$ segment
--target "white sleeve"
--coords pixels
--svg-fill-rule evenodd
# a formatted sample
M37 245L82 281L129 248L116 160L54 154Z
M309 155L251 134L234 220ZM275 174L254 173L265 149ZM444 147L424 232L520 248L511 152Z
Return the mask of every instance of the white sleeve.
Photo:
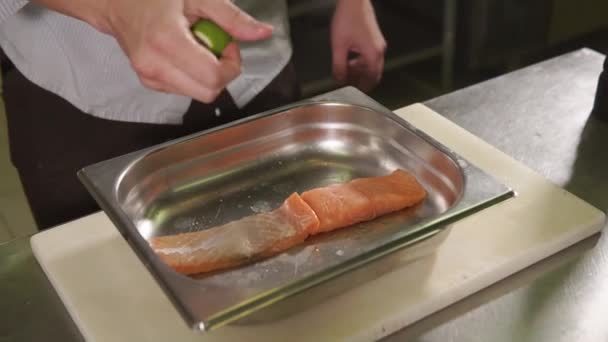
M2 24L5 20L19 11L23 7L28 3L28 0L0 0L0 24Z

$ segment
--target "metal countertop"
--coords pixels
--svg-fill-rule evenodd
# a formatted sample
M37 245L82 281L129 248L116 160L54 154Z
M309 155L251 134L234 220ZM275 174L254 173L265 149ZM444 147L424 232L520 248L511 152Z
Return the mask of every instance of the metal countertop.
M426 102L428 106L561 186L604 211L608 211L608 159L605 150L608 145L608 124L590 118L597 79L602 67L603 55L584 49L573 52ZM389 337L386 341L572 341L608 341L608 325L604 322L608 316L608 238L604 235L582 242L422 320ZM0 341L81 341L80 334L34 258L27 237L0 244L0 305L2 312L0 323Z

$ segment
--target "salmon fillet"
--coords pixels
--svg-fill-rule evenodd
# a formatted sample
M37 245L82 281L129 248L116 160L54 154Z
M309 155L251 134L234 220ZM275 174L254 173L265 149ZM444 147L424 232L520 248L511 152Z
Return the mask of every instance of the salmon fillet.
M426 192L413 175L402 170L397 170L387 176L354 179L348 183L332 185L327 187L314 189L303 193L302 198L315 212L320 222L318 230L311 232L311 235L329 231L361 222L371 220L375 218L413 205L423 200L426 196Z
M426 196L426 192L413 175L403 170L397 170L387 176L354 179L350 183L354 188L368 198L377 217L412 206L422 201Z
M376 217L373 205L367 196L356 190L349 182L345 184L338 184L327 187L310 190L303 193L302 198L312 209L316 213L319 220L320 224L317 230L311 232L312 235L333 230L341 227L345 227L360 222L370 220Z
M274 255L302 242L308 237L309 232L317 229L319 222L316 215L297 193L293 193L278 209L273 211L245 217L239 220L233 221L224 225L200 231L152 238L149 243L163 261L178 272L185 274L194 274L236 266L260 258Z
M270 212L253 215L216 227L200 231L151 238L150 245L163 261L178 272L185 274L194 274L237 266L257 259L271 256L282 252L304 241L308 236L348 226L415 205L426 198L426 192L413 175L403 170L397 170L389 175L380 177L361 178L345 183L309 190L301 195L294 193L288 197L280 207Z

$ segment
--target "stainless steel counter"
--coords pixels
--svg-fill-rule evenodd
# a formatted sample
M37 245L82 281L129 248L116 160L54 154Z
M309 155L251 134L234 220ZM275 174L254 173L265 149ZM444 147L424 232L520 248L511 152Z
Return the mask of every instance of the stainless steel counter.
M0 245L0 342L17 341L43 341L56 342L82 341L83 339L54 290L41 269L32 253L28 239L22 238Z
M604 211L608 211L608 124L590 117L598 76L601 71L604 56L589 50L580 50L429 101L426 105L583 199ZM414 324L385 340L389 341L496 341L608 341L608 236L603 235L580 243Z
M428 106L604 211L608 210L608 156L603 150L608 144L608 124L589 118L597 79L603 59L603 55L587 50L580 50L426 102ZM608 315L608 238L589 239L570 248L416 323L389 337L388 341L589 341L608 341L608 324L603 323ZM78 341L82 338L32 255L28 239L20 239L0 245L0 341Z

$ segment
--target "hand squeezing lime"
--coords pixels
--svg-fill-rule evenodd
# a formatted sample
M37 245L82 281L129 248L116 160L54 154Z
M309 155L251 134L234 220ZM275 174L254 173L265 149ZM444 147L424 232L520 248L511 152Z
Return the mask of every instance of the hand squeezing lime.
M218 57L220 57L225 47L232 41L232 37L215 23L209 20L202 19L196 22L191 28L191 30L196 38L212 52Z

